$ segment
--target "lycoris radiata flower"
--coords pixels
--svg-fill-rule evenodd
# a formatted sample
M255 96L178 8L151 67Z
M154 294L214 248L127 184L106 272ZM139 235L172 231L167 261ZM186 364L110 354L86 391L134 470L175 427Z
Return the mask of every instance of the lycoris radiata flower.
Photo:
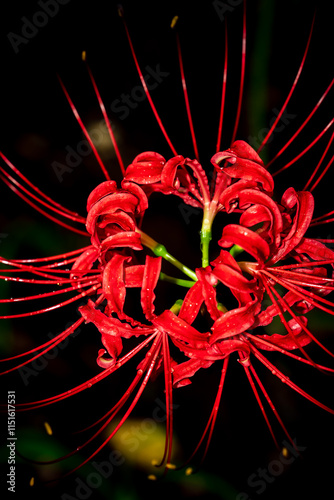
M284 438L293 448L295 443L259 373L265 368L288 387L332 415L334 410L294 380L294 373L287 375L271 355L276 353L328 374L334 373L334 368L315 361L307 348L313 343L331 359L333 355L309 323L309 313L316 310L333 316L334 310L329 295L334 288L334 264L333 239L315 237L311 229L333 221L333 210L314 215L317 202L312 193L323 178L328 179L333 160L330 154L333 137L333 119L323 125L296 156L283 161L281 156L294 140L302 135L304 129L318 109L326 105L333 84L330 80L291 137L269 162L262 158L300 82L312 41L312 27L288 95L258 147L253 147L239 133L247 65L247 26L245 1L240 26L240 69L235 118L232 124L224 122L230 79L227 27L223 28L222 74L221 99L215 110L218 134L212 141L211 168L203 165L192 116L193 105L189 95L192 82L187 80L182 53L182 37L178 33L177 18L173 19L182 89L194 152L193 156L182 155L182 137L177 139L177 149L157 108L122 10L119 9L132 57L146 97L167 145L164 151L143 149L129 164L125 163L96 79L86 61L88 75L113 146L122 178L119 182L102 159L74 100L61 77L59 82L70 107L100 167L104 180L89 190L86 216L79 215L53 200L14 165L1 144L0 177L4 184L48 218L85 238L84 246L44 257L20 259L1 256L1 278L19 286L39 286L41 292L0 299L6 305L36 304L45 299L51 302L46 306L32 306L27 310L1 314L3 319L16 319L46 314L72 304L80 315L58 335L2 361L2 375L21 369L58 346L88 323L94 324L102 340L95 353L100 372L77 385L69 384L67 389L31 402L18 402L17 410L33 410L66 400L131 366L133 376L121 382L125 392L104 415L97 415L89 437L78 442L77 449L57 461L97 443L77 468L88 462L113 438L132 414L151 380L161 380L166 416L166 444L155 465L165 470L203 461L207 454L219 413L223 391L230 363L238 361L278 450ZM193 452L180 464L173 462L174 395L185 386L201 384L201 373L218 367L220 375L206 423L193 445ZM202 215L202 225L196 229L200 259L195 267L187 262L187 255L174 255L167 246L174 234L166 234L166 241L157 241L147 229L147 216L153 203L164 205L169 198L179 199L183 210ZM306 162L310 150L317 144L323 144L322 152L302 188L287 183L283 191L277 191L275 177L301 160ZM230 143L222 147L225 129L229 129ZM279 332L265 331L271 324L280 326ZM113 386L111 381L108 397L112 400Z

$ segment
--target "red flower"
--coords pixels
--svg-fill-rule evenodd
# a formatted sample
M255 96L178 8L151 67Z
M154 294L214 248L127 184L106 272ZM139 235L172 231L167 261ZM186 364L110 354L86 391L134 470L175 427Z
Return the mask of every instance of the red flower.
M58 395L23 405L27 409L52 404L90 387L115 372L140 353L142 357L135 374L119 401L99 420L100 428L81 448L97 437L120 412L125 411L113 431L85 461L89 461L118 430L135 407L150 378L163 373L167 413L165 450L160 465L171 467L173 427L173 390L196 381L200 369L207 369L217 362L221 368L221 379L209 420L191 458L207 438L204 457L211 439L230 357L236 352L274 440L279 445L261 401L266 400L290 442L294 444L251 361L256 359L294 390L322 408L334 412L298 386L278 369L265 355L269 351L275 351L325 371L334 371L313 361L303 347L313 341L330 354L308 327L307 313L315 308L333 315L333 303L326 297L334 288L333 272L334 252L321 241L306 235L312 225L329 221L332 213L313 220L314 199L311 190L296 191L290 186L278 202L273 177L255 150L243 140L233 140L229 148L221 152L219 146L211 160L214 169L211 181L199 161L189 106L186 106L197 159L190 159L177 154L162 124L145 83L144 90L173 154L169 160L152 151L140 153L126 169L120 164L124 177L119 188L102 167L106 179L90 193L87 203L87 217L83 218L59 205L40 191L0 152L3 162L17 177L11 175L0 166L0 177L14 191L40 211L60 224L88 237L91 241L83 248L52 257L22 260L0 259L5 266L1 277L8 280L44 285L59 285L59 290L15 299L1 299L4 303L25 301L72 293L71 297L49 307L1 317L15 318L44 313L85 298L86 304L79 307L81 318L55 338L25 353L3 360L8 361L27 356L24 361L2 373L6 373L21 367L55 347L84 323L93 323L101 334L102 349L98 349L97 362L102 371L84 383ZM203 210L200 241L202 261L195 270L180 261L142 230L152 194L179 197L185 204ZM155 303L159 282L179 285L178 298L158 308ZM234 221L219 227L220 234L214 256L210 250L213 222L221 212ZM269 325L277 316L286 330L285 334L264 334L262 327ZM102 100L92 74L87 68L112 139L118 150ZM140 311L128 307L129 288L138 289ZM182 279L164 273L165 260L186 276ZM67 91L61 82L68 101L85 135L89 136ZM180 46L178 41L179 58L185 99L188 104ZM239 103L242 95L245 55L243 51ZM126 27L134 59L143 83L143 77ZM204 312L208 319L206 328L198 327ZM85 224L85 231L70 224ZM240 115L238 108L235 131ZM101 165L99 154L94 150L97 159ZM304 57L298 75L303 67Z

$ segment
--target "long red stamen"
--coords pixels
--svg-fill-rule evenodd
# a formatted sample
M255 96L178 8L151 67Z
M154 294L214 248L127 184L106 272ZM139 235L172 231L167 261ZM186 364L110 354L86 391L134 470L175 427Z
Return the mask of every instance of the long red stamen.
M289 433L286 428L273 403L263 384L253 366L251 364L249 368L256 381L260 388L268 403L275 416L282 428L285 434L289 440L291 444L295 447L295 444Z
M52 280L42 280L23 278L17 277L17 278L10 276L0 275L0 279L2 279L5 281L10 281L24 283L36 284L47 285L62 284L69 283L73 283L74 280L72 278L67 279L61 278L56 278ZM91 277L86 277L79 279L75 280L79 283L83 282L83 281L91 279ZM36 272L35 273L35 274L44 276L44 274ZM4 272L4 270L1 271Z
M26 301L31 300L40 299L65 293L80 289L83 287L87 287L92 285L94 284L98 284L98 281L89 279L90 280L86 283L81 283L83 282L78 283L74 286L66 288L43 293L34 295L27 296L15 298L5 299L0 299L0 303L10 303Z
M99 104L102 113L109 133L110 138L112 142L122 174L125 175L125 170L124 165L117 143L115 136L112 129L111 124L99 91L97 85L90 68L86 60L85 59L87 69Z
M166 413L166 432L165 445L162 459L155 466L160 467L166 462L167 466L170 462L172 454L173 432L173 414L172 407L173 403L172 396L172 376L171 361L168 343L168 336L164 332L162 342L163 343L162 348L164 367L165 389Z
M280 449L280 446L279 446L271 425L269 419L265 410L260 396L256 387L247 363L248 363L246 359L242 356L242 353L240 353L241 357L240 359L240 363L242 364L249 382L252 390L259 406L273 440L277 449Z
M121 358L113 365L105 369L100 373L91 378L85 382L71 389L57 395L44 399L26 403L21 403L15 406L23 411L35 409L52 404L77 394L86 389L91 387L111 374L118 369L145 347L156 336L155 332L141 343ZM96 302L96 304L101 303L104 297L100 297Z
M327 259L329 260L324 260L309 262L296 263L292 264L282 265L278 268L280 269L287 269L304 267L321 266L325 265L332 264L334 263L334 259ZM274 268L275 270L276 272L276 268Z
M316 218L313 218L312 221L311 226L312 224L317 225L313 223L320 221L322 219L330 217L332 215L334 215L334 210L333 210Z
M200 464L203 462L207 454L212 437L213 432L218 413L227 370L229 359L228 355L224 360L223 366L217 392L211 413L210 414L209 418L201 437L193 452L182 466L183 467L191 462L198 452L207 434L208 436L204 452L201 458Z
M220 112L218 128L218 132L216 148L216 153L220 152L222 138L222 134L223 120L225 105L226 91L227 79L228 57L228 45L227 28L227 24L225 24L225 42L224 65L223 77L222 88L221 101L220 108Z
M257 151L259 153L263 148L268 141L271 136L288 104L297 84L303 68L308 51L310 43L313 30L314 22L314 17L313 19L308 39L307 43L302 60L300 65L296 76L289 93L283 105L274 122L261 144Z
M303 190L307 190L309 185L310 185L319 169L329 149L334 138L334 131L333 133L323 153L323 154L308 181L304 187ZM314 188L320 180L321 178L324 174L322 174L322 175L311 189L312 191Z
M277 294L278 299L282 304L283 302L284 306L291 316L298 324L307 335L328 354L332 357L334 357L334 354L325 347L311 332L301 321L298 316L294 313L285 300ZM272 279L275 279L274 275ZM305 299L303 295L302 297L304 299ZM285 286L287 289L286 285L282 285ZM274 288L271 289L274 290Z
M87 246L82 248L61 254L38 258L30 259L32 258L26 259L12 259L11 262L14 263L33 263L50 261L59 259L60 258L64 258L71 257L75 255L79 254L91 247ZM65 260L58 264L61 265L67 265L67 263L72 261L66 260Z
M14 267L13 269L1 269L1 273L13 273L26 272L47 278L47 280L26 279L21 277L1 276L1 278L10 281L14 281L39 284L56 284L73 283L92 279L92 276L83 276L80 278L76 276L80 274L84 275L87 274L89 275L94 274L99 275L99 272L95 269L87 269L75 270L75 278L71 277L67 278L61 276L65 274L67 275L73 273L73 270L51 268L50 266L39 266L39 267L21 264L17 261L9 261L0 257L0 262L7 265Z
M266 359L264 355L253 346L252 347L252 351L254 354L268 370L278 378L284 383L285 383L294 390L301 395L316 405L334 415L334 410L325 405L317 400L298 386L294 383L285 375L274 365Z
M52 306L46 308L19 314L7 315L0 316L0 319L9 319L25 317L36 315L58 309L78 300L86 296L94 293L102 284L97 284L90 288L86 291L84 291L72 298Z
M312 192L322 179L331 166L334 160L334 154L321 174L311 187L310 189L309 187L309 191ZM334 132L332 136L330 142L332 142L334 137Z
M4 154L0 150L0 156L5 162L9 168L13 171L37 193L43 198L56 207L60 209L63 213L63 215L66 213L73 216L78 222L85 222L85 219L81 217L77 214L64 207L60 204L56 202L48 196L46 195L39 189L14 166Z
M292 337L297 346L300 351L309 361L314 367L318 369L317 365L306 352L294 334L292 329L289 326L283 314L284 312L282 305L290 312L291 310L284 299L277 292L274 287L270 287L269 281L268 279L267 284L263 279L263 283L268 294L272 302L276 307L277 311L282 323L287 331ZM277 298L275 300L274 294Z
M106 179L110 181L110 177L96 148L77 110L74 104L69 95L69 94L60 77L58 75L58 79L62 88L66 98L76 119L80 126L80 127L91 147L95 157Z
M246 52L246 0L244 0L243 21L243 27L242 46L241 69L240 84L238 102L235 122L232 137L231 143L232 145L236 137L241 112L241 108L243 96L243 92L245 76Z
M333 124L334 123L334 119L332 119L313 141L309 143L307 147L305 148L294 158L280 169L272 174L273 178L274 177L291 166L294 163L307 153L321 138Z
M21 354L5 359L1 359L0 362L11 361L20 357L39 351L37 354L23 362L5 371L0 372L0 376L7 374L13 371L18 370L24 366L43 356L43 355L51 350L59 344L66 338L73 333L76 328L81 324L82 324L84 320L81 317L76 323L60 334L49 341L41 345L36 348Z
M182 86L187 114L190 130L194 151L196 159L199 161L199 156L197 144L194 129L189 100L187 87L184 73L184 69L180 41L178 33L176 31L176 38L178 55L180 71L181 75Z
M64 331L48 341L42 344L37 347L19 354L6 358L0 359L0 362L8 362L28 355L36 352L48 346L58 340L59 338L64 337L71 334L83 323L84 320L82 317Z
M312 362L287 350L272 343L267 339L260 338L247 332L247 339L253 340L253 345L257 344L255 343L261 344L265 347L269 347L270 349L278 352L295 360L314 367L316 365L317 369L324 371L331 372L329 373L334 373L334 369L317 363Z
M127 419L137 404L148 382L160 351L161 341L160 336L157 336L150 350L150 356L146 355L146 359L145 368L138 370L136 377L126 392L115 406L112 413L108 419L94 435L82 445L79 448L79 450L90 442L101 433L117 414L127 400L142 377L145 370L146 372L144 378L131 404L113 430L101 444L82 463L65 474L61 477L65 477L71 474L86 464L102 450L119 430L123 424ZM75 450L69 454L56 460L57 462L74 454L78 449Z
M65 217L77 222L85 223L87 221L83 217L79 217L68 213L53 206L39 198L31 192L15 179L11 176L0 166L0 170L7 179L7 186L10 182L29 196L51 210Z
M334 308L334 304L326 299L320 296L306 290L296 285L292 286L288 281L279 278L273 274L265 270L260 270L274 280L279 284L291 291L304 300L311 303L312 305L329 313L330 314L334 314L334 312L327 308L318 303L322 302ZM318 300L319 302L315 301Z
M12 191L18 195L31 206L45 216L51 220L64 227L67 229L85 236L88 236L88 233L73 227L65 223L49 214L39 207L28 198L22 193L11 183L8 180L4 175L0 174L0 178Z
M138 62L127 25L121 7L119 10L119 14L122 19L129 44L130 48L141 83L152 110L159 126L159 127L163 134L166 140L174 155L176 156L177 152L174 147L163 125L159 115L154 104L149 91L146 84L145 80Z
M309 280L314 280L318 282L319 281L323 283L326 282L333 283L333 279L332 278L328 278L321 276L311 276L308 274L300 272L296 272L289 270L281 269L280 267L276 267L274 268L268 268L271 272L278 273L280 273L289 278L291 276L296 278L303 277ZM318 286L313 283L310 281L305 285L310 286ZM322 285L318 285L321 286L322 288Z
M310 120L314 114L320 106L329 92L334 83L334 79L333 79L330 84L313 109L309 114L302 124L298 129L288 141L267 164L267 168L269 168L272 164L287 148L299 134ZM307 185L306 185L303 190L307 190ZM315 174L316 170L315 168L315 173L314 171L312 178Z

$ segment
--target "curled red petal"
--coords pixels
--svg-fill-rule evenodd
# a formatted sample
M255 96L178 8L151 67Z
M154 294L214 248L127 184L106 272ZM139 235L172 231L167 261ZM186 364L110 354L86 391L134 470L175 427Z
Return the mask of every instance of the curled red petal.
M208 312L213 320L218 319L221 314L217 307L216 292L214 286L217 282L216 278L211 272L210 266L204 269L205 268L196 269L196 275L198 279L202 285L202 292L203 296Z
M98 365L99 366L104 369L110 368L111 366L115 365L115 361L116 362L114 358L105 358L104 355L105 355L107 351L104 349L100 349L98 352L98 356L96 361Z
M243 141L235 141L231 148L225 151L219 152L212 157L211 162L215 168L220 168L219 164L225 160L231 165L223 166L224 173L234 179L240 179L254 181L260 184L265 191L272 193L274 186L274 182L272 176L264 167L261 159L252 147Z
M166 161L163 156L159 154L154 152L149 151L140 154L136 157L132 163L127 167L125 175L125 179L135 182L139 184L150 184L155 183L160 181L162 169Z
M219 280L221 282L228 287L236 290L240 292L252 292L257 286L257 282L254 278L251 282L243 275L239 267L238 271L225 264L219 264L214 268L213 273Z
M270 305L265 309L257 316L255 326L266 326L270 324L275 316L277 316L280 312L280 311L284 312L287 310L287 306L291 307L293 305L297 302L300 301L300 297L294 293L289 291L284 296L284 301L281 301L280 308L274 303Z
M271 215L272 231L273 236L272 238L278 246L280 239L280 234L283 228L283 220L279 209L277 204L266 194L258 190L252 189L243 189L239 194L239 206L242 210L244 204L245 205L250 202L256 204L262 205L263 207L267 208Z
M123 189L127 191L136 196L139 202L136 210L138 214L144 212L148 207L148 200L146 195L142 188L137 184L128 181L124 179L121 184Z
M174 343L191 359L173 366L173 385L176 387L180 387L191 384L190 378L195 375L198 370L202 368L209 368L215 361L224 359L235 351L244 352L247 357L251 350L245 341L234 339L228 339L211 345L204 349L197 349L182 345L182 343L174 340Z
M107 238L102 242L100 247L101 253L103 253L111 249L118 248L129 247L135 250L142 250L143 248L141 242L140 234L134 231L128 231L124 232L120 232L116 234L112 235Z
M230 149L231 151L235 153L238 157L251 160L263 166L263 162L261 158L255 150L246 142L241 140L236 140L232 145Z
M272 215L269 209L263 205L259 205L255 204L250 207L241 214L239 221L242 226L251 227L257 224L267 222L272 223Z
M178 317L191 325L196 318L199 312L201 306L204 300L202 292L202 285L200 281L197 281L188 291L183 301Z
M242 179L256 182L261 185L263 189L267 192L272 193L274 188L274 182L272 177L270 173L263 167L249 160L244 159L240 160L237 159L231 166L224 167L224 173L233 178L234 179Z
M174 188L175 184L175 180L177 172L177 168L184 165L185 161L184 157L182 155L178 155L168 160L164 166L161 175L161 182L164 187L170 188Z
M150 320L153 316L154 310L154 301L155 297L154 290L158 282L161 269L161 257L156 257L146 256L146 260L144 269L142 286L141 291L141 305L146 318Z
M269 257L270 253L270 249L267 243L263 238L253 231L247 228L234 224L226 225L223 231L222 237L218 242L220 246L225 247L229 247L236 244L242 248L247 252L253 256L258 262L263 262Z
M188 343L196 347L200 347L204 345L207 345L207 341L209 337L209 333L201 333L169 310L165 310L163 313L153 319L151 323L161 330L166 332L170 335L172 339L175 338Z
M94 234L96 220L100 216L109 214L114 213L120 210L125 212L134 214L136 212L139 202L138 198L133 194L129 192L117 191L104 197L95 202L88 213L86 223L87 230L90 234Z
M255 300L244 306L229 311L221 315L212 327L212 335L209 342L211 344L217 341L243 333L254 324L256 314L258 313L262 306Z
M273 263L277 262L283 258L299 244L310 224L312 220L314 205L314 199L311 193L304 191L297 193L293 188L289 188L284 194L282 198L282 203L291 210L292 208L296 207L296 213L291 227L289 232L282 242L281 246L274 256L272 257L270 262Z
M137 337L141 335L147 335L152 334L155 330L155 328L141 324L138 322L133 326L129 325L129 324L111 316L108 316L94 307L94 304L90 299L86 305L79 307L79 312L86 322L92 322L97 328L102 335L109 335L118 336L125 338Z
M327 247L322 243L316 240L307 238L303 238L294 250L301 255L306 255L313 260L318 261L325 260L323 261L328 261L332 260L334 266L334 251Z
M125 285L127 288L131 288L142 287L143 278L144 272L144 265L133 265L135 266L130 266L125 268Z
M207 368L211 366L215 361L205 361L201 359L190 359L173 367L173 386L177 388L185 386L191 384L190 378L201 368Z
M99 255L98 249L92 246L87 249L81 254L79 256L75 261L72 267L72 271L70 275L71 279L77 277L81 277L84 275L81 271L90 270L97 259Z
M227 213L231 213L234 209L238 207L238 201L239 195L241 190L248 188L252 188L257 186L257 183L255 181L247 180L240 180L232 184L227 187L227 188L223 190L219 198L219 202L224 208Z
M130 261L131 257L115 254L107 264L103 272L102 285L103 294L107 298L110 311L115 312L122 317L123 314L123 308L126 294L126 290L124 278L124 263Z
M282 335L280 334L264 335L259 335L252 337L252 342L259 348L263 350L275 351L281 348L288 350L294 350L309 344L312 340L308 335L303 332L298 333ZM267 341L262 343L261 340Z
M105 181L100 184L92 191L88 197L87 204L87 211L88 213L92 206L94 204L100 199L107 195L111 194L117 190L117 184L116 182L112 180L107 180L109 181Z
M109 231L109 233L116 232L119 230L130 231L134 231L136 227L136 223L133 216L132 216L127 213L120 210L116 210L116 211L110 214L103 215L103 217L95 226L95 232L99 234L100 239L104 239L100 235L101 231L98 230L107 228L106 232L105 230L106 235Z
M211 266L215 267L221 264L224 264L239 272L240 272L240 268L237 262L233 256L227 251L225 250L220 250L219 256L213 261L211 261Z

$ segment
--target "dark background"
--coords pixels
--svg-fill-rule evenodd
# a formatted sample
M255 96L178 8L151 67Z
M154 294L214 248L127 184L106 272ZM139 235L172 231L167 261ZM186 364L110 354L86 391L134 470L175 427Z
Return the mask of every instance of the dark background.
M55 161L66 164L66 147L77 148L83 138L55 75L61 76L86 125L93 125L102 118L80 53L85 49L114 128L125 163L130 163L135 155L146 150L155 150L168 158L171 154L146 101L140 101L124 120L111 111L112 103L124 93L129 94L140 84L115 2L82 2L71 0L25 43L19 44L15 53L7 33L22 35L23 17L31 21L41 7L35 0L0 6L1 93L0 148L13 163L45 192L69 208L85 215L86 196L104 178L92 154L88 155L70 172L65 172L60 182L52 166ZM126 455L124 464L90 494L92 498L120 498L135 499L157 494L162 498L181 497L237 499L247 498L290 499L307 496L329 498L333 497L333 417L288 389L263 369L258 369L292 436L305 451L271 481L267 481L263 492L248 482L250 476L279 458L239 363L231 363L212 445L206 460L198 473L187 478L183 473L171 473L159 482L146 481L148 470L143 463ZM216 142L224 51L224 24L221 19L225 4L229 38L229 72L222 147L229 147L236 107L240 70L242 2L122 2L141 68L159 68L168 74L151 94L173 143L180 154L193 156L180 82L175 37L169 25L174 15L179 15L179 29L190 100L202 164L209 168ZM296 1L247 1L248 32L246 82L238 138L246 140L259 137L287 96L299 67L317 4L313 37L303 73L287 109L292 118L290 123L275 135L263 152L264 160L270 159L282 147L312 110L332 78L332 17L326 2ZM82 441L75 431L88 425L107 411L130 380L131 372L125 370L91 390L55 406L17 415L18 451L41 460L68 453ZM2 186L0 200L0 254L7 257L35 257L65 252L87 244L86 240L56 226L16 197L6 186ZM19 374L3 378L2 399L6 399L6 390L16 390L17 401L29 401L53 395L76 385L99 372L94 359L101 346L99 333L88 325L62 352L31 376L26 385ZM177 438L182 444L184 456L198 441L212 407L219 378L219 368L210 370L201 370L190 387L175 392L177 408L175 412ZM198 234L200 219L194 214L183 221L178 201L169 205L154 202L147 228L158 241L167 241L172 253L195 267L198 257ZM74 305L53 313L27 319L3 322L0 344L5 356L29 349L56 334L79 316ZM33 492L28 487L30 476L36 476L36 482L62 474L78 462L39 468L28 462L18 464L17 479L18 499L24 494L54 498L78 498L76 477L85 481L93 470L90 465L59 483L36 485ZM334 407L332 378L288 361L272 357L293 380L321 401ZM333 116L330 95L309 125L272 168L277 170L302 150L327 124ZM325 148L326 139L276 180L279 195L290 185L301 190ZM157 381L148 389L133 416L140 422L153 416L157 397L163 398L163 385ZM317 216L331 209L333 175L328 173L325 179L315 190ZM333 347L331 318L313 314L310 325L329 348ZM112 177L120 181L121 175L111 147L104 147L101 153ZM4 282L1 296L31 294L31 289L10 289ZM309 352L319 363L330 364L330 358L311 346ZM333 238L333 231L325 226L313 232L313 236ZM51 422L54 436L46 436L43 421ZM107 460L112 447L99 454L97 461ZM4 450L2 471L7 471L6 454ZM278 432L278 442L283 444L284 436ZM145 464L151 457L148 446ZM1 429L6 436L5 421Z

